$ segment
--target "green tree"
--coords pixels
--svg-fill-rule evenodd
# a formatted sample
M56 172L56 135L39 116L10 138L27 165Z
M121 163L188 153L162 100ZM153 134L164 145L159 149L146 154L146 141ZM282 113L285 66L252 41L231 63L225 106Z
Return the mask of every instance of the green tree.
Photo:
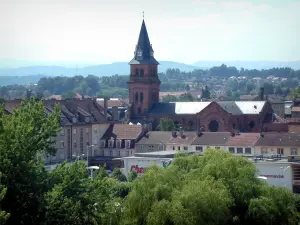
M201 98L208 99L212 98L211 97L211 94L207 85L206 85L204 89L202 87L202 91Z
M123 181L121 182L127 181L127 179L125 175L124 175L120 169L121 168L115 168L112 173L112 176L111 177L119 181Z
M138 176L138 175L136 170L131 170L133 171L129 172L128 177L128 181L131 182L135 180Z
M70 91L64 94L62 94L62 99L65 99L63 100L68 99L72 99L76 97L76 93L72 91Z
M162 100L164 102L174 102L178 101L177 97L173 95L167 95L163 97Z
M289 191L282 188L269 186L264 182L257 178L258 173L254 164L250 161L242 157L234 156L228 152L214 149L209 149L201 156L195 155L175 158L170 166L166 168L159 168L155 166L148 168L146 173L135 182L132 183L132 189L126 198L124 204L124 214L122 220L123 224L187 224L191 225L198 224L241 224L245 225L256 224L297 224L299 220L297 209L297 198Z
M190 93L186 93L179 96L179 101L184 102L190 102L195 101L195 99Z
M77 161L69 166L66 163L62 164L50 173L50 179L52 187L50 191L46 193L45 197L46 205L45 225L64 224L72 224L76 225L87 224L102 224L102 214L106 212L105 206L109 199L109 183L107 183L107 177L100 176L93 179L90 179L86 170L86 165L79 161Z
M162 131L174 131L176 130L176 126L173 120L172 120L168 118L161 118L159 122L159 130Z
M0 225L1 225L5 224L8 219L10 215L11 214L7 213L6 212L1 210L1 207L0 208ZM0 183L0 206L1 206L1 202L5 195L7 191L7 188L3 188L5 187ZM0 171L0 173L0 181L1 183L1 177L2 175Z
M8 189L1 203L2 209L11 214L6 224L39 224L43 220L44 210L44 203L43 196L47 188L47 172L44 167L43 162L39 161L38 155L54 154L55 152L53 137L55 137L60 128L59 124L60 118L59 108L55 107L55 112L45 117L43 102L32 99L22 102L21 106L11 115L4 114L3 109L0 109L0 169L2 173L1 183Z
M292 98L295 100L296 99L300 99L300 87L298 87L294 89L291 93Z

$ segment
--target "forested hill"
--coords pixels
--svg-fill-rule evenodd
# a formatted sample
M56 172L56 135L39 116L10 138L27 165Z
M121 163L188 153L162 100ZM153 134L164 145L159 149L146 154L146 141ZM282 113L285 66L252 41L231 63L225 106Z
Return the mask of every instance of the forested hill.
M82 67L73 67L69 68L60 66L32 66L16 68L0 68L0 76L24 76L33 75L54 76L73 76L79 74L85 76L92 74L100 77L103 76L109 76L117 74L121 75L125 75L129 73L129 67L128 62L114 62L116 63L108 64L97 65ZM186 71L186 72L201 68L200 66L187 65L187 64L169 61L160 61L159 72L165 72L169 68L176 68L182 71Z

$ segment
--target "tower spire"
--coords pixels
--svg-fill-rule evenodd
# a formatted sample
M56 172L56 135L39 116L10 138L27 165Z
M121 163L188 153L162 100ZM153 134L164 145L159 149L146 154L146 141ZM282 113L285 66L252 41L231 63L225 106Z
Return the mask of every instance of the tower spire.
M131 60L129 64L154 64L158 65L159 63L155 60L154 56L154 52L151 44L149 38L147 30L144 19L144 10L143 13L143 19L141 28L139 36L137 45L136 46L134 54L134 58Z

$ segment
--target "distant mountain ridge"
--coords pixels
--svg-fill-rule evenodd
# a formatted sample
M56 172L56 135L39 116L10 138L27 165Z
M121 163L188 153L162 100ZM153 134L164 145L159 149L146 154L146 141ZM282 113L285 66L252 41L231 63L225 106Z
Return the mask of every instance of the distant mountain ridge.
M54 76L68 76L81 75L86 76L92 74L98 76L109 76L117 74L122 75L129 74L129 66L127 62L114 62L116 63L108 64L96 65L79 68L70 68L59 66L30 66L15 68L0 68L0 76L26 76L33 75ZM183 63L179 63L170 61L160 61L159 72L165 72L169 68L176 68L182 71L186 71L186 72L201 68L202 67L192 65L188 65Z
M258 69L256 70L268 69L276 67L289 67L293 69L298 70L300 69L300 60L296 61L263 61L265 60L257 61L213 61L203 60L197 62L191 65L198 66L200 66L206 68L210 68L215 66L219 66L223 64L227 65L228 66L233 66L239 69L241 68L248 69Z

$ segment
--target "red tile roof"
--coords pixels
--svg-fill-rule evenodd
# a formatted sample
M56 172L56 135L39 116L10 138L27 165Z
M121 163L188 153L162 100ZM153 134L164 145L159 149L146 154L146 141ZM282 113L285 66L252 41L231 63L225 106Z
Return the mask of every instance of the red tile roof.
M139 137L142 132L143 128L141 125L137 125L121 124L111 124L108 128L104 135L103 135L102 139L106 139L107 140L113 138L113 139L126 140L135 140Z
M229 137L227 143L226 141L226 146L254 146L257 141L260 137L260 133L240 133L239 135L231 136Z

